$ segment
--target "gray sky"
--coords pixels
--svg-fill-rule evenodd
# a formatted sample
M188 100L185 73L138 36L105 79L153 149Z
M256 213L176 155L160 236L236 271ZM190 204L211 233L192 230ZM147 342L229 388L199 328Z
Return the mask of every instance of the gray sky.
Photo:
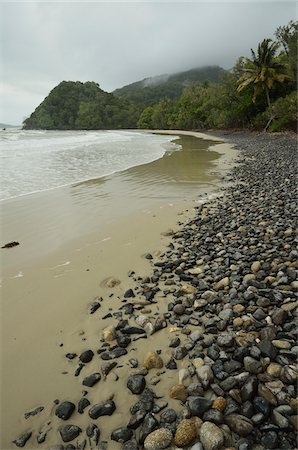
M1 2L1 96L0 123L20 124L61 80L97 81L102 89L109 91L149 76L175 72L205 65L217 64L225 68L231 68L239 56L250 56L250 48L254 48L264 37L273 37L277 27L296 19L296 1L241 1L234 2L220 1L152 1L143 2L135 1L130 2L70 1Z

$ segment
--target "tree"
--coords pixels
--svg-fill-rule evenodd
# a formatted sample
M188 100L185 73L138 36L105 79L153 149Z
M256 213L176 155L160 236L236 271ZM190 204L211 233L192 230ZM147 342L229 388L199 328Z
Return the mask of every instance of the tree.
M253 92L252 101L255 103L257 97L260 91L264 90L269 110L271 114L270 118L264 130L266 130L274 117L271 110L271 102L269 92L276 83L282 83L289 78L286 72L285 64L281 62L281 61L276 54L279 47L278 43L274 42L270 39L264 39L258 46L257 55L251 48L252 59L245 59L243 73L238 81L238 86L237 90L240 92L249 86L253 85Z
M258 46L257 55L251 48L252 59L245 59L242 71L243 72L238 81L238 93L249 86L253 85L253 94L252 99L255 104L257 96L261 90L265 91L268 107L271 108L271 102L269 92L275 83L283 83L288 77L285 72L286 68L285 66L276 55L276 53L279 47L279 44L274 42L270 39L264 39Z
M275 35L279 44L283 47L286 58L288 62L290 74L291 75L296 89L297 77L297 51L298 29L298 22L291 21L285 26L281 26L276 29Z

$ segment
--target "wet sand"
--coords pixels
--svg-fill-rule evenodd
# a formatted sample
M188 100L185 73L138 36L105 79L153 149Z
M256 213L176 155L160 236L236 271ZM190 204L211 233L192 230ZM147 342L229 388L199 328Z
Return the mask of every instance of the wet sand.
M59 442L57 431L59 419L53 415L55 399L79 401L82 390L81 379L73 376L78 361L69 361L64 357L67 352L79 352L90 348L96 353L95 343L99 344L103 328L114 323L115 319L100 320L107 312L119 310L124 291L132 284L128 274L132 270L142 277L150 273L150 265L144 254L164 251L169 239L160 234L170 228L179 228L178 220L185 221L194 213L193 208L208 196L221 190L221 179L231 167L236 153L228 144L216 144L207 151L209 157L203 158L205 177L198 184L197 159L191 152L196 151L196 140L186 138L183 148L190 151L185 161L181 150L160 160L119 173L105 179L92 180L70 188L63 188L17 199L6 203L4 209L7 214L2 229L3 243L18 238L22 245L2 253L2 281L1 306L2 326L1 347L2 351L1 370L1 449L15 448L11 441L27 430L40 431L43 427L54 428L44 444L37 445L34 437L27 443L26 448L46 448ZM125 404L135 401L125 386L127 375L132 370L126 361L133 356L142 360L142 355L147 349L167 347L167 343L159 342L158 333L145 340L136 341L135 351L129 352L122 368L118 369L119 380L115 386L115 373L111 373L98 389L91 389L88 398L93 403L103 401L113 394L117 397L117 410L112 418L101 418L99 422L103 439L109 439L104 429L107 423L114 428L120 426ZM88 315L88 306L95 297L103 297L102 306L96 315ZM112 289L103 287L102 281L112 276L120 280L122 284ZM74 416L72 423L85 427L91 421L86 414ZM23 413L41 405L45 408L38 416L26 420ZM95 357L85 371L84 376L99 370L99 359ZM168 387L163 384L173 384L173 380L163 380L156 389L161 392ZM155 308L162 310L165 303L161 297ZM114 443L107 449L120 448L120 444ZM11 220L13 210L17 215Z

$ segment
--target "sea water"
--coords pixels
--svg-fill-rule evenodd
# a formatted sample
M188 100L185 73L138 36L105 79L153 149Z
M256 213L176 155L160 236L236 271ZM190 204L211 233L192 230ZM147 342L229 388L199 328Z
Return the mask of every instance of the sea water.
M12 128L0 131L0 165L1 187L0 200L8 199L35 192L44 191L62 186L75 184L82 181L98 178L136 166L148 163L161 158L166 150L177 149L177 145L171 142L176 136L163 136L134 131L56 131L34 130L23 130L19 128Z

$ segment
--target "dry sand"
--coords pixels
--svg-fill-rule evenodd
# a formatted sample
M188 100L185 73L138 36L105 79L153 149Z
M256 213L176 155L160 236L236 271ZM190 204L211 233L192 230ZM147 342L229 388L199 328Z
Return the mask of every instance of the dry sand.
M109 223L103 223L99 230L88 229L88 233L81 233L65 243L43 253L28 252L28 260L21 247L7 251L7 264L2 272L1 314L2 320L1 351L1 450L15 448L11 441L27 430L33 430L35 435L27 442L26 449L47 448L60 442L57 431L60 421L54 414L54 399L69 400L75 403L81 398L83 389L81 382L86 375L100 370L101 360L96 356L78 378L73 376L78 360L70 361L65 358L66 352L80 352L87 349L97 350L103 327L117 323L115 318L100 320L108 311L117 311L122 304L123 293L135 283L127 275L132 269L140 277L150 274L151 268L144 254L165 251L169 238L160 234L170 228L179 228L178 221L185 221L194 214L194 206L198 205L198 194L194 188L192 198L188 198L189 192L172 202L167 198L153 202L143 201L144 206ZM127 361L133 356L141 361L147 350L163 349L166 356L169 342L161 342L158 333L145 340L139 340L119 363L124 366L111 371L107 379L89 390L88 397L92 404L100 402L113 395L118 408L113 416L100 418L97 422L101 430L103 439L108 439L110 430L123 424L123 414L135 399L126 387L127 375L133 372ZM221 143L211 149L224 155L213 164L214 179L210 193L222 189L220 179L231 167L237 152L227 144ZM82 415L74 414L70 423L77 424L83 429L91 422L86 412ZM88 306L95 297L103 297L102 307L93 315L88 314ZM156 391L161 394L177 381L169 377L156 385ZM120 285L112 289L102 286L103 280L112 276L122 281ZM41 405L45 408L38 416L25 420L24 412ZM166 304L169 300L161 297L156 305L150 306L151 313L166 310ZM52 428L44 444L36 444L36 432ZM34 248L35 233L33 229L26 237ZM107 450L120 449L120 444L110 443ZM205 137L197 133L190 133L198 137ZM116 384L116 376L120 377Z

